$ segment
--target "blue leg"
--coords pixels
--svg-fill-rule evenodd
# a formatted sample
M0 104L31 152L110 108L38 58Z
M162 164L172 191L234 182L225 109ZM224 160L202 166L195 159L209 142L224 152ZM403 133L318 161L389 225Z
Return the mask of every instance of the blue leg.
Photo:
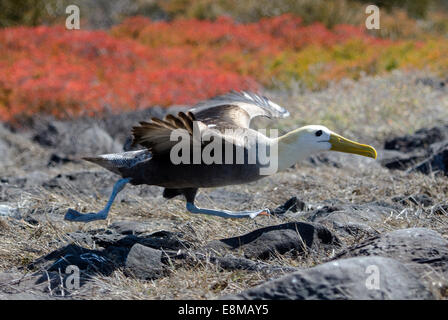
M116 182L116 184L114 185L112 193L105 207L100 211L96 213L91 213L83 214L77 211L69 208L64 218L64 219L69 221L84 222L88 222L96 220L105 220L107 217L112 204L116 196L124 187L131 179L129 178L123 178Z
M217 216L225 218L252 218L252 219L259 215L269 215L270 213L269 209L265 209L257 211L248 211L234 212L226 210L222 210L204 209L196 207L193 203L189 202L188 201L186 207L189 212Z

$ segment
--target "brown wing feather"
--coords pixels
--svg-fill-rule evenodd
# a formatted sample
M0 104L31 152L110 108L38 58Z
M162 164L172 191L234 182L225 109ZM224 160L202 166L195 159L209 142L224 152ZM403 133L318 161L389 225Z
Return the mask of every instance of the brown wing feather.
M180 111L177 116L171 115L166 116L164 120L156 118L152 118L150 123L145 121L140 122L140 126L136 126L132 128L133 140L134 145L140 144L150 150L153 155L169 152L171 149L178 141L171 141L170 137L173 131L179 129L186 130L191 137L193 133L193 127L194 115L190 112L186 113ZM199 124L199 129L201 130L207 127L203 124Z
M223 105L218 107L204 109L199 111L194 114L195 118L207 124L213 124L220 128L225 128L230 126L234 127L235 126L243 128L249 128L250 117L249 113L243 109L237 106L231 105Z
M213 131L218 131L222 138L227 139L238 140L240 136L226 137L223 129L230 128L240 128L249 130L250 120L259 116L263 116L271 118L284 118L290 114L283 108L264 97L250 92L238 92L234 91L227 94L210 99L199 104L185 113L180 111L177 116L171 115L166 116L163 120L154 117L151 122L141 122L139 126L133 128L134 144L139 144L149 149L153 154L169 152L178 141L170 141L170 137L173 130L180 129L185 129L191 136L193 133L193 122L199 129L201 134L211 127Z
M184 113L183 112L179 112L178 115L178 117L183 124L184 128L187 129L190 134L194 133L193 132L193 120Z
M213 124L219 127L233 127L248 128L252 119L261 116L272 118L284 118L289 116L289 112L285 109L263 96L250 92L241 92L233 91L226 94L212 98L208 100L200 102L193 108L189 111L193 112L196 119L207 124Z
M169 122L164 120L163 120L153 117L151 120L153 123L159 125L159 126L171 129L177 129L177 127Z
M169 122L176 127L181 127L183 125L182 121L181 121L177 118L171 114L170 114L166 116L165 116L164 120Z

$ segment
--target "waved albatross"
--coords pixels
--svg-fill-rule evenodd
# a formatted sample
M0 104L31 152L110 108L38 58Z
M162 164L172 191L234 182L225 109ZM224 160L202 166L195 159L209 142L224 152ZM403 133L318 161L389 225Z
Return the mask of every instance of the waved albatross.
M133 127L133 144L144 146L141 150L95 156L83 159L97 164L123 177L114 185L112 193L104 209L96 213L83 214L70 208L65 215L66 220L84 222L106 219L114 199L127 183L138 185L144 184L164 187L163 197L170 199L180 194L186 198L186 209L190 212L217 216L225 218L254 218L260 214L269 215L269 209L237 212L199 208L194 203L198 188L216 187L248 183L286 169L315 153L330 150L356 154L376 159L377 153L373 147L349 140L320 125L310 125L299 128L279 137L269 137L249 127L252 119L261 116L272 118L284 118L289 116L289 112L265 97L251 92L233 92L201 102L186 112L179 112L177 116L168 115L163 119L152 118L150 122L140 122L139 126Z

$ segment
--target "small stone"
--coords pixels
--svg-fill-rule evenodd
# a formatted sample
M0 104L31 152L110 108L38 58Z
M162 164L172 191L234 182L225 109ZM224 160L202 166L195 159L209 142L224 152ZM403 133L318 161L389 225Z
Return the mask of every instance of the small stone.
M296 197L292 197L282 205L271 211L271 214L276 215L284 214L285 213L289 211L295 213L299 211L304 211L306 207L306 203L302 201Z
M125 271L128 276L134 276L137 278L145 280L157 279L163 276L167 273L167 267L162 261L162 251L150 248L139 244L135 244L130 250L126 260L126 267Z

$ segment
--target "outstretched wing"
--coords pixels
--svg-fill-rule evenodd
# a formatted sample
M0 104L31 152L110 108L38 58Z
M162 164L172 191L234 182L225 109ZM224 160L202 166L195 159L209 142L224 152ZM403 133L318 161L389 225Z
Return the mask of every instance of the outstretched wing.
M230 127L238 127L250 131L249 126L252 119L259 116L264 116L270 118L283 118L289 116L289 112L265 97L249 92L233 92L207 100L198 104L187 112L179 112L177 116L171 115L167 115L163 120L156 118L152 118L150 122L140 122L140 126L133 127L132 132L134 138L133 144L139 144L150 150L153 155L162 154L170 152L171 148L179 142L170 140L173 130L182 129L193 139L201 139L201 136L211 132L221 138L236 144L243 143L242 137L225 134L223 129ZM192 132L195 126L199 131L197 136ZM201 144L208 144L203 142L201 140Z
M209 125L214 125L218 127L237 126L243 128L249 128L250 123L253 118L260 116L271 118L284 118L289 116L289 112L285 109L263 96L250 92L243 92L232 91L232 92L219 96L210 99L199 103L188 111L194 114L195 119Z

